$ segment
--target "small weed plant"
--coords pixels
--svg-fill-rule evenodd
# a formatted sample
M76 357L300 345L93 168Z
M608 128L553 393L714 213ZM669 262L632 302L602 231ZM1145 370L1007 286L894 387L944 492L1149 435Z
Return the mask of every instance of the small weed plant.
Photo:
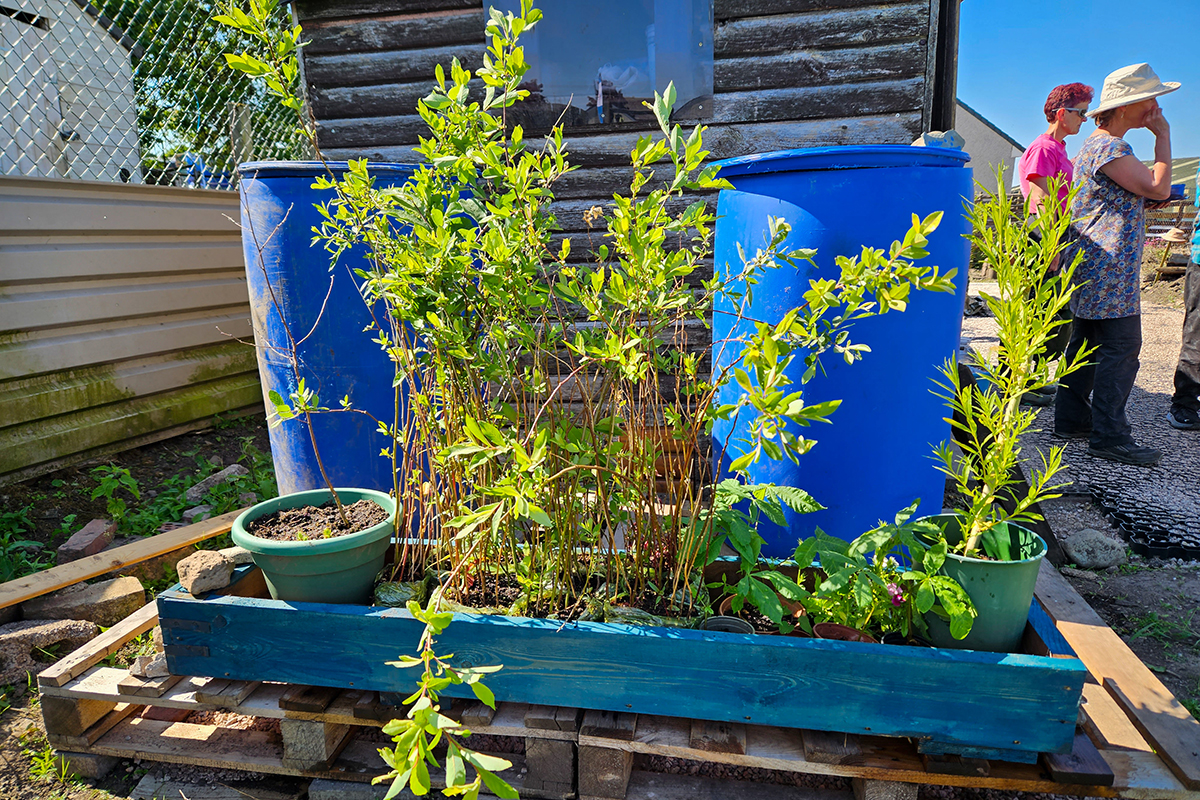
M128 507L126 499L118 494L130 496L135 500L140 500L141 494L139 485L127 468L110 464L96 467L91 470L91 474L96 478L97 485L90 495L93 500L101 498L105 500L107 513L112 520L119 524L125 519Z
M504 799L518 798L517 792L496 774L513 766L509 760L476 752L466 746L463 741L471 734L460 723L441 714L439 702L441 692L451 685L468 685L479 701L495 709L494 695L482 681L483 676L500 671L501 666L452 667L450 657L435 654L435 637L441 634L452 621L453 613L435 610L433 602L427 610L409 600L408 611L425 626L419 641L420 656L402 656L396 661L386 663L399 668L422 668L416 691L403 702L409 707L405 718L393 720L383 728L384 733L392 737L396 747L379 749L380 754L392 771L374 779L373 783L392 782L384 800L391 800L407 787L413 795L423 796L429 793L431 786L429 767L441 767L433 752L444 743L445 796L460 796L468 800L476 800L483 788L496 797ZM474 778L468 783L467 767L475 772Z
M43 552L43 544L24 537L34 531L35 526L31 516L34 506L30 504L13 511L0 512L0 583L17 579L46 568L52 564L52 559Z

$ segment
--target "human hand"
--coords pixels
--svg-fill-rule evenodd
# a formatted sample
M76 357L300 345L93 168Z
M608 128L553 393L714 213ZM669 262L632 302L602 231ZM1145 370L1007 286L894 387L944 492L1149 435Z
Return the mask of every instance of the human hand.
M1157 137L1168 136L1170 131L1168 122L1165 117L1161 108L1156 105L1146 116L1143 122L1143 126L1149 130Z

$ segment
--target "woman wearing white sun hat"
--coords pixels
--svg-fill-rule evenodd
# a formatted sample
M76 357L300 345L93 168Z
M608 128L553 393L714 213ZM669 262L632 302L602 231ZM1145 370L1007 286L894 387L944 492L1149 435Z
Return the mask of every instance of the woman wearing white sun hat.
M1065 356L1070 361L1085 343L1096 348L1090 365L1065 377L1056 398L1055 434L1064 438L1089 438L1089 455L1123 463L1152 467L1162 459L1158 450L1135 443L1125 409L1138 372L1141 345L1140 278L1146 203L1165 200L1170 196L1171 168L1170 128L1155 98L1181 88L1179 83L1163 83L1147 63L1117 69L1106 77L1098 106L1088 113L1099 128L1084 142L1074 161L1075 181L1079 188L1071 207L1072 225L1084 257L1074 276L1079 285L1070 302L1075 322ZM1132 147L1122 138L1127 131L1145 127L1155 135L1154 165L1149 169L1133 155Z

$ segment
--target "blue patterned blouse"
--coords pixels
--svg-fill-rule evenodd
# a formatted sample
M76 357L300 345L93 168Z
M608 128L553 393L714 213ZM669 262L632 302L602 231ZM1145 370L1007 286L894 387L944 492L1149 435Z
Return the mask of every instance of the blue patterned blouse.
M1121 138L1097 131L1086 140L1074 160L1075 181L1080 186L1071 207L1072 226L1085 256L1075 273L1075 282L1080 285L1071 298L1071 310L1075 316L1088 319L1113 319L1140 314L1140 274L1145 232L1145 201L1142 196L1123 188L1099 170L1117 158L1133 154L1133 148Z

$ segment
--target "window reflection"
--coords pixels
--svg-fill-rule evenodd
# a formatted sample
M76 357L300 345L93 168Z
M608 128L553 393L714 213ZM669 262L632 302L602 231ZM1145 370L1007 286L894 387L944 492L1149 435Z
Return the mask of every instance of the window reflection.
M711 117L713 72L712 0L605 0L599 4L581 3L576 0L540 0L536 5L545 13L543 19L520 39L530 69L522 87L532 92L528 99L509 110L509 120L530 129L549 128L560 121L566 126L607 125L653 122L653 113L642 104L674 82L677 94L674 119L703 119ZM518 12L520 0L494 0L495 7L505 12Z

